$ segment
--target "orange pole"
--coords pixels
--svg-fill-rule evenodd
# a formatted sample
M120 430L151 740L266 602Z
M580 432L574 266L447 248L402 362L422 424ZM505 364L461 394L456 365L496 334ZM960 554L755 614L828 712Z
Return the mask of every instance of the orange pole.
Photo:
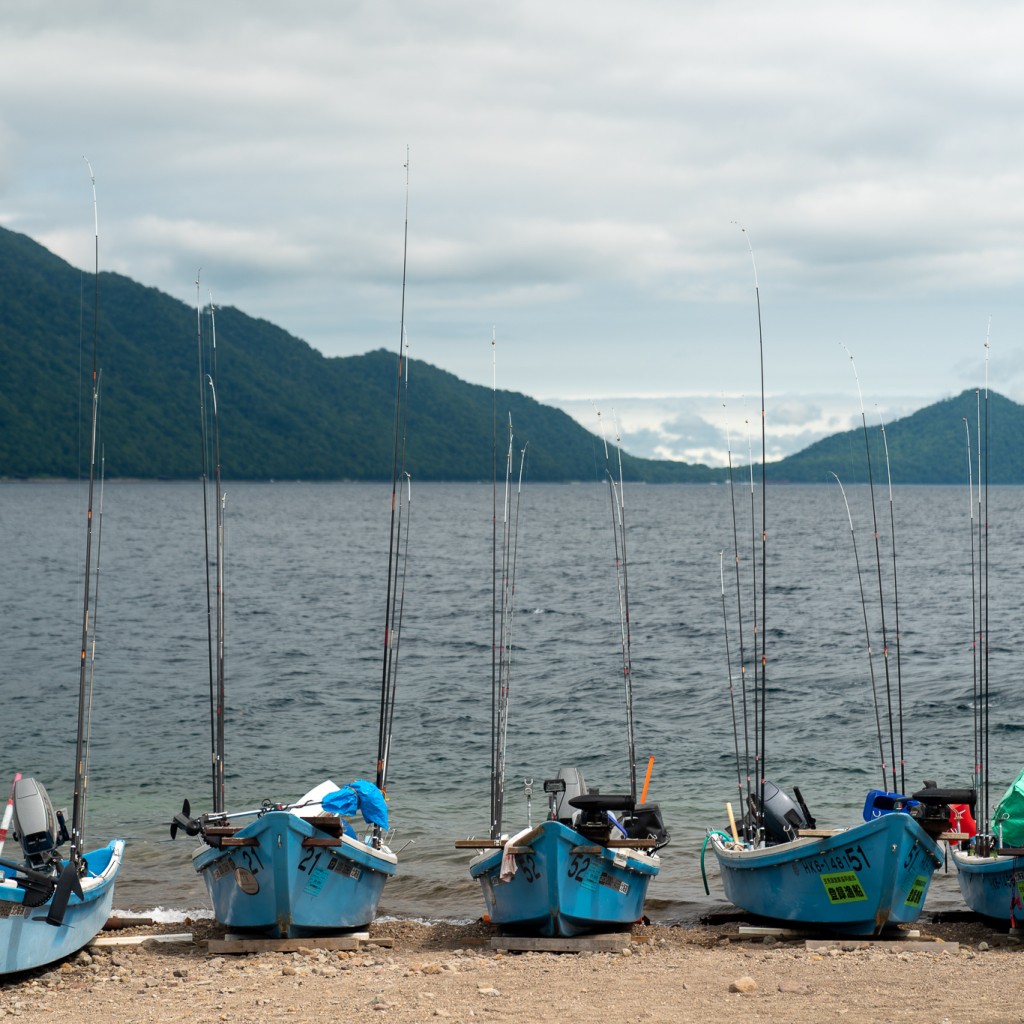
M640 801L641 804L646 802L647 794L652 772L654 761L655 760L654 756L650 756L647 768L646 775Z

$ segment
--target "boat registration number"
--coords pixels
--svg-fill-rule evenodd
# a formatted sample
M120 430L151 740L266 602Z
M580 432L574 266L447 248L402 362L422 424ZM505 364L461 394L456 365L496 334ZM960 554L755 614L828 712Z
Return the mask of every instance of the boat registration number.
M905 901L905 905L916 907L920 906L923 899L928 880L926 876L917 875Z
M234 873L236 865L231 857L225 857L215 862L212 869L212 873L214 880L218 880L228 874Z
M827 873L819 875L825 888L830 904L839 904L866 900L867 896L855 871Z
M362 871L360 867L345 858L339 857L332 857L328 864L328 868L339 874L350 877L356 880L360 878Z

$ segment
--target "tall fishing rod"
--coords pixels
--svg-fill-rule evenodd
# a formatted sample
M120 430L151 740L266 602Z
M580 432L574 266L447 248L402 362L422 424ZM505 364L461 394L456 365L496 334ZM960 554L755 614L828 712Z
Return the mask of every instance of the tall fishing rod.
M867 647L868 660L881 763L883 789L887 789L888 785L882 725L877 690L867 612L867 606L852 515L845 490L838 475L831 471L831 475L839 486L846 510L852 541Z
M87 519L81 647L79 670L79 695L76 737L76 754L71 839L68 862L77 882L77 875L82 867L82 854L84 847L84 828L85 794L87 779L85 769L85 728L87 697L87 655L90 633L90 602L94 488L95 482L99 395L98 349L99 263L98 251L99 243L98 207L94 174L88 159L83 156L88 169L92 190L95 228L94 241L94 292L92 394L92 416L87 507Z
M105 454L101 444L99 509L97 519L97 538L92 607L89 671L86 724L83 797L82 817L84 822L86 816L88 800L88 786L89 760L91 749L91 728L96 656L102 540L102 533L105 481Z
M895 743L891 686L888 662L888 644L885 614L885 605L882 576L879 534L876 510L870 449L863 398L859 377L852 354L844 344L855 378L860 402L872 517L882 640L882 650L887 704L892 777L892 790L897 791Z
M392 484L391 499L384 645L377 760L376 783L386 800L386 776L390 737L387 731L390 723L391 669L393 646L392 626L393 622L393 596L397 581L397 547L401 539L396 529L399 513L396 507L398 503L399 473L405 470L405 432L404 427L408 380L405 352L406 337L405 324L408 236L409 184L409 153L408 146L405 165L406 178L400 325L395 400L394 437L391 480ZM382 845L381 828L375 824L373 831L373 845L378 848Z
M508 424L508 442L503 510L501 569L501 587L499 609L498 650L498 705L496 711L497 735L495 739L497 758L495 766L495 817L492 823L492 839L501 836L503 822L504 790L512 661L512 630L514 615L515 583L518 547L518 532L522 495L522 485L526 456L526 446L521 450L514 510L511 503L511 483L514 466L514 454L512 419L510 414Z
M754 253L749 235L742 224L738 224L747 243L753 271L758 324L761 412L761 612L760 635L760 715L758 749L759 761L757 807L758 827L763 823L766 776L766 704L767 682L766 625L766 571L767 549L766 488L766 434L765 387L763 331L758 277Z
M885 425L880 416L882 437L886 463L888 485L893 575L893 589L895 620L895 634L897 693L897 713L898 723L900 779L899 792L906 794L903 701L901 663L901 634L900 629L894 507L890 460Z
M989 482L989 365L991 316L986 334L985 350L984 409L985 414L984 433L984 505L982 569L983 573L982 597L984 602L982 611L981 624L984 634L982 653L984 658L984 669L982 674L983 694L983 763L984 767L982 800L983 812L983 823L987 832L988 826L990 755L990 683L989 660L990 645L989 624L989 517L988 504ZM979 474L979 498L981 493L982 481Z
M202 308L200 296L201 267L196 275L196 325L198 393L200 416L201 466L201 478L207 625L207 643L209 690L212 807L223 811L220 778L218 736L220 731L218 726L219 714L215 657L214 612L214 603L210 569L210 523L208 490L209 460L208 420L206 403L207 377L202 342Z
M621 439L617 424L615 437L618 465L618 485L611 467L608 446L602 422L601 430L606 462L606 474L608 479L615 553L615 568L619 615L626 711L627 747L629 766L631 806L635 807L637 802L635 741L634 732L631 651L631 632L629 614L628 579L624 490L621 450Z
M723 625L725 640L728 674L728 686L733 728L737 778L738 798L742 807L744 797L742 775L742 769L739 746L739 732L729 638L729 633L724 576L724 551L720 551L720 573Z
M754 782L753 819L744 814L743 821L749 823L749 828L755 835L761 823L761 814L759 810L761 767L759 685L760 673L757 659L759 635L758 617L759 613L757 559L756 493L754 477L754 463L749 419L747 419L748 461L750 508L751 579L754 668L753 699L754 753L754 765L755 777ZM748 791L748 810L752 800Z
M393 731L394 712L397 689L401 631L402 627L407 576L410 528L411 524L411 475L405 471L403 461L403 482L405 489L404 504L400 499L396 532L400 554L396 559L396 573L394 583L395 599L392 603L391 618L391 636L392 640L388 661L388 692L387 721L385 731L387 742L384 754L384 781L386 785ZM404 543L401 539L404 530Z
M980 648L978 640L979 600L979 590L976 584L976 567L973 464L969 422L966 415L963 419L966 435L966 445L969 491L969 521L970 543L971 601L972 620L971 629L972 678L972 730L974 759L972 776L973 788L980 794L982 790L981 783L980 670ZM975 823L983 834L984 808L976 811L976 815L979 820Z
M216 646L215 662L216 672L216 725L213 768L215 780L214 812L225 811L225 719L226 715L225 668L225 586L224 566L225 544L224 521L226 497L222 490L218 403L217 398L217 358L215 324L215 309L211 292L210 298L211 350L211 374L207 374L207 383L210 390L212 406L214 451L216 572L215 588Z
M492 563L491 571L492 589L491 616L492 625L491 664L491 764L490 829L492 839L498 839L501 833L499 783L499 762L501 758L498 728L500 698L499 693L499 668L498 635L499 622L497 616L498 588L497 499L497 429L496 368L496 331L492 328L491 348L492 352Z
M739 797L741 807L748 805L751 793L750 750L748 723L746 661L741 591L740 560L730 430L726 424L729 482L734 552L735 583L739 645L739 654L741 702L744 738L744 770L746 781L746 790L745 795L741 785ZM730 662L730 696L732 693L731 662ZM734 708L734 733L736 733L736 721ZM748 819L744 814L743 819L745 824ZM723 600L724 598L724 578L723 580ZM744 833L748 829L744 823Z

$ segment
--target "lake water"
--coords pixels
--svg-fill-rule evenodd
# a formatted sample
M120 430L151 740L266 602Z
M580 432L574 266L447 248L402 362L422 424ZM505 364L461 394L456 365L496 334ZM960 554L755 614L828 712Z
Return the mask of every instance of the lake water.
M227 493L227 786L229 809L293 799L328 776L340 784L374 774L383 634L390 484L229 483ZM129 843L115 902L120 909L208 909L205 890L190 866L191 839L169 840L167 823L188 796L195 811L209 808L210 717L200 484L112 482L105 487L88 833L97 842L122 835ZM462 919L479 917L483 901L453 840L487 833L491 664L491 486L414 483L409 562L389 792L401 873L384 891L381 914ZM730 491L726 486L626 486L637 758L640 775L655 755L650 798L660 802L673 837L647 903L654 920L682 923L727 906L709 859L711 897L704 895L698 856L706 828L723 826L725 801L736 799L736 771L719 570L720 551L732 570ZM541 783L564 765L580 765L588 781L608 792L628 787L618 614L607 486L526 484L520 523L505 825L514 830L526 821L525 779L534 779L533 818L545 812ZM798 784L822 827L858 819L866 790L882 784L862 608L846 511L837 487L772 487L768 509L768 776L786 789ZM86 487L71 483L0 483L0 528L4 550L0 594L0 783L4 796L15 771L38 776L59 806L71 803L82 601ZM897 487L895 507L907 784L967 785L972 761L971 532L966 488ZM1016 539L1024 488L992 488L989 501L993 801L1021 768L1016 670L1024 550ZM868 488L849 488L875 652L880 651L878 585ZM745 614L750 610L750 493L737 489ZM885 590L892 588L888 493L876 488ZM929 909L960 906L953 874L933 886ZM731 653L738 654L735 592L727 576ZM890 647L895 647L895 606L885 605ZM875 676L884 699L885 672L876 652Z

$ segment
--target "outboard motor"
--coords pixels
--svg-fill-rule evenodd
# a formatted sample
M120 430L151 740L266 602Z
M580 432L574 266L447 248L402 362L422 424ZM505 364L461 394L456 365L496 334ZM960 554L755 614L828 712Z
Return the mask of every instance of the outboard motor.
M60 863L60 855L57 849L60 844L69 840L62 812L55 812L44 786L32 778L22 778L16 782L14 789L14 824L27 864L35 870L46 870L52 865Z
M909 812L933 839L937 839L940 834L949 830L951 817L950 804L967 804L973 813L976 800L976 791L972 789L955 789L939 788L934 781L926 780L922 789L912 794L913 805L909 808Z
M658 804L649 802L637 805L632 814L627 813L621 821L628 838L639 839L651 838L655 841L654 850L659 850L670 842L670 835L666 827Z
M555 779L545 780L542 787L549 797L549 816L551 820L557 820L571 827L578 822L581 812L570 805L571 800L578 796L587 795L589 791L582 773L577 767L562 767Z
M766 780L763 784L764 794L764 807L763 812L764 826L767 840L778 843L791 841L797 838L798 829L814 828L814 824L801 797L799 806L773 782ZM756 810L752 806L751 815Z

